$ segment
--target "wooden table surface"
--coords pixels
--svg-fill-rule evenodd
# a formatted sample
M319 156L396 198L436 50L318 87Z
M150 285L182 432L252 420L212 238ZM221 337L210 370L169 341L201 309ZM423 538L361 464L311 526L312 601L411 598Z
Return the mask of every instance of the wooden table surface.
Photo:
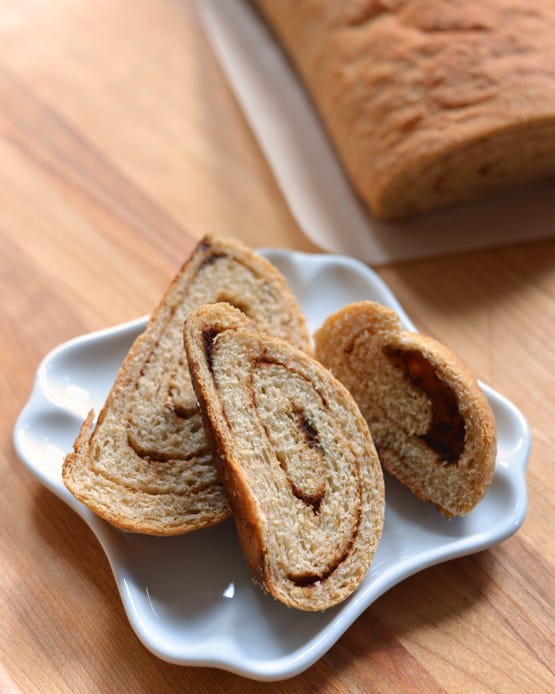
M86 524L26 470L13 451L12 434L15 420L28 397L40 359L60 341L148 313L195 242L205 231L231 234L254 246L269 245L317 252L298 229L212 55L192 5L186 0L22 0L0 3L0 120L1 436L0 692L255 692L263 687L269 692L555 692L553 619L555 391L555 239L378 269L420 328L454 348L479 376L513 401L528 418L534 438L528 472L529 512L518 534L490 550L428 569L396 586L370 607L322 659L303 674L288 681L263 685L216 669L179 667L162 662L143 647L127 622L106 557Z

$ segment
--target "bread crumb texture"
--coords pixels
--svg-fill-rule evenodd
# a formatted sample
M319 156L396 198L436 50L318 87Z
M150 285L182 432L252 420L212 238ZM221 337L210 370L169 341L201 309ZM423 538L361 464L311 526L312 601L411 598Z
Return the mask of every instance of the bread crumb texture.
M350 394L324 367L309 356L282 341L255 330L242 315L227 305L204 306L186 318L185 343L195 388L218 450L221 475L232 505L242 547L257 582L273 596L287 605L304 610L322 610L343 600L355 590L369 568L382 532L384 499L382 473L369 430Z
M143 334L136 339L119 372L114 385L91 433L92 417L88 418L75 444L75 451L65 458L62 478L72 494L99 515L117 527L130 531L160 535L178 534L216 523L229 515L230 508L215 467L211 446L207 440L190 378L182 341L183 320L197 306L223 300L230 302L250 317L256 326L290 341L300 349L311 350L311 345L304 319L283 278L269 262L236 241L212 236L202 240L169 287Z

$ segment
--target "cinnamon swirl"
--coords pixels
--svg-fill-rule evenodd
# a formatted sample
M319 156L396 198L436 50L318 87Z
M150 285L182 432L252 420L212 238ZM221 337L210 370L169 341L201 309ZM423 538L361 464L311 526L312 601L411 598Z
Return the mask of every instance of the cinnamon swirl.
M321 364L283 341L258 331L238 310L222 303L196 309L185 321L184 340L193 383L209 431L218 452L217 462L233 511L241 545L256 582L271 595L291 607L309 611L323 610L347 598L357 587L370 566L382 531L384 507L383 477L369 430L350 394Z
M122 366L92 433L93 415L89 415L75 443L74 452L66 457L63 467L63 481L74 496L110 523L125 530L157 535L179 534L216 523L229 515L230 509L216 471L211 448L206 439L190 378L182 343L183 322L186 315L201 304L225 300L240 308L261 329L274 333L302 349L310 350L310 342L304 319L282 276L263 258L235 241L208 236L202 239L171 285L152 316L144 333L136 340Z

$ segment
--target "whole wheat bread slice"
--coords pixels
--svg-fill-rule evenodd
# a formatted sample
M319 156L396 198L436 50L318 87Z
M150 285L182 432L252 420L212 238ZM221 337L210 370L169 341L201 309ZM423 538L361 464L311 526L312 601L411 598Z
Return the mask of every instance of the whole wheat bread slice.
M229 515L230 509L216 471L211 448L206 439L190 378L182 342L183 321L188 313L201 304L225 300L243 310L260 329L275 333L302 349L311 350L310 341L304 319L282 276L268 261L236 241L211 236L203 238L169 287L142 335L137 338L120 369L113 387L93 429L93 413L89 415L75 443L74 450L63 462L63 481L74 496L113 525L129 531L158 535L175 535L217 523Z
M242 549L257 583L272 596L289 606L308 611L324 610L347 598L357 587L371 564L382 531L384 506L382 473L369 430L350 394L321 364L283 341L257 331L241 313L226 304L200 307L185 320L184 340L193 382L209 430L218 452L217 464L231 503Z
M316 355L352 393L368 423L383 466L422 499L432 502L441 512L449 517L463 515L470 511L484 495L492 479L496 454L496 429L494 417L488 402L476 380L455 354L438 342L423 335L403 330L397 315L389 309L374 302L360 302L348 306L329 317L315 335Z

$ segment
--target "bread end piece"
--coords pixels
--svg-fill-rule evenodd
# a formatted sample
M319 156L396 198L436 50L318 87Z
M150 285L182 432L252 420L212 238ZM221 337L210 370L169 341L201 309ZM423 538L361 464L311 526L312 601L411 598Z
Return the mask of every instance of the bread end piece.
M349 305L328 318L315 335L315 354L351 392L370 428L382 465L420 498L431 502L447 517L461 516L469 512L485 494L493 476L496 454L496 424L491 408L476 380L456 355L443 345L429 337L404 330L396 314L380 304L366 301Z

